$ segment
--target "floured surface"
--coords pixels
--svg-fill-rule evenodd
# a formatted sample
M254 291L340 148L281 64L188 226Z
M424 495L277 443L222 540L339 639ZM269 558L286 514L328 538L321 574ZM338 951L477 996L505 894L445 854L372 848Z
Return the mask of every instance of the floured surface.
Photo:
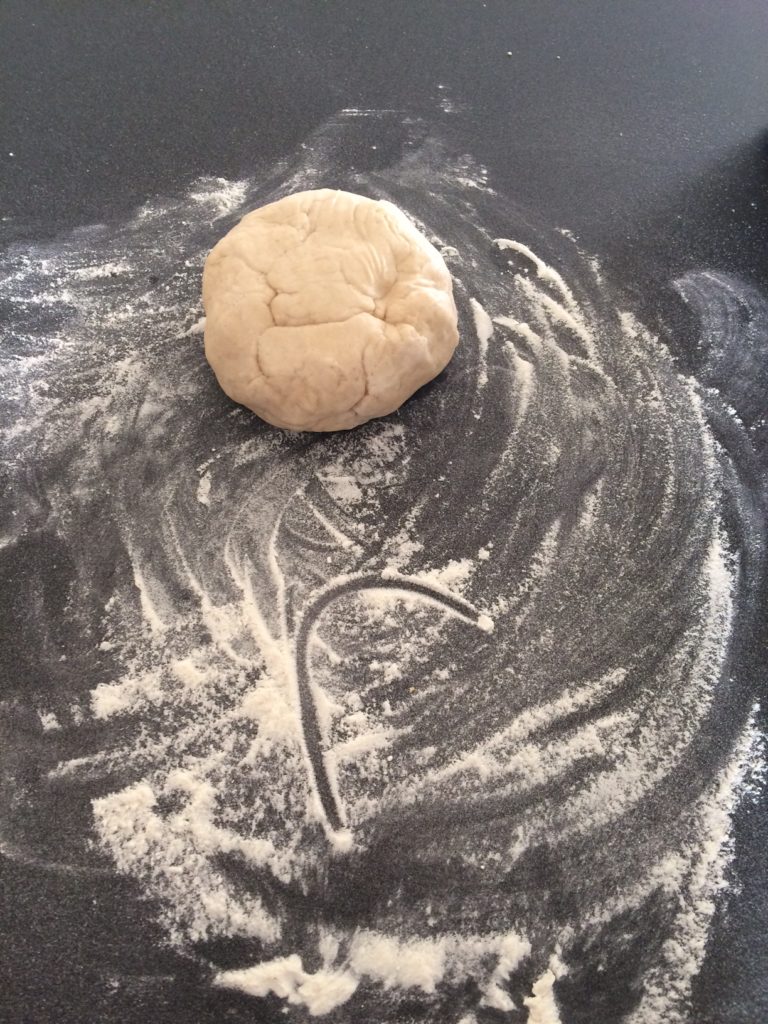
M306 143L302 163L277 169L270 182L197 182L185 199L149 205L127 224L89 229L52 245L11 252L0 294L13 332L3 365L5 462L11 475L2 538L7 568L37 558L44 583L27 583L16 599L20 644L34 649L18 674L22 703L36 714L4 771L17 788L2 808L2 842L11 855L85 871L114 869L139 881L170 942L206 966L213 984L275 1001L297 1017L332 1015L340 1021L413 1019L456 1021L591 1021L596 991L621 1021L688 1021L691 984L701 963L716 899L727 882L732 810L755 782L760 750L753 721L754 681L748 657L763 566L763 499L754 447L762 428L747 391L721 395L734 359L764 365L766 306L763 297L721 274L692 274L677 286L701 320L708 354L701 381L682 378L663 344L645 330L569 238L534 226L488 187L483 173L373 112L339 118ZM453 275L463 340L448 371L391 418L341 437L289 436L265 427L220 396L202 357L198 292L203 255L231 218L287 192L332 183L397 203L442 251ZM404 132L404 156L389 169L363 178L342 170L348 135ZM65 806L67 825L54 836L39 827L52 808Z

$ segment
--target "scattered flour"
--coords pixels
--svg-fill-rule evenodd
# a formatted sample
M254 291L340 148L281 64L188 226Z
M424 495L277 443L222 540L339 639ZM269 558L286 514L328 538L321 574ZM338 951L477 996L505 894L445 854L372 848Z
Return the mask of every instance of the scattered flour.
M206 506L210 506L210 495L212 482L210 474L206 472L201 476L197 490L197 501Z
M288 957L266 962L250 968L221 972L214 983L222 987L234 988L253 996L275 995L291 1004L305 1005L311 1016L325 1015L348 1000L353 994L357 986L357 979L348 972L322 970L310 975L303 970L301 958L294 954Z
M530 996L525 998L524 1002L528 1010L528 1024L560 1024L561 1019L554 991L554 986L558 978L567 972L557 956L554 953L550 959L549 967L535 982Z
M246 969L221 972L216 979L216 984L260 996L272 993L291 1003L305 1004L312 1015L323 1015L349 1000L363 980L380 985L385 990L417 990L426 995L434 994L439 984L448 978L455 983L483 973L482 961L490 961L495 965L486 969L487 979L481 1005L504 1011L514 1009L514 1004L503 988L512 973L530 956L531 944L515 933L481 937L448 935L436 940L425 939L399 940L391 936L371 931L360 931L353 937L343 966L329 969L328 965L338 960L339 941L328 935L323 936L320 949L326 968L312 975L304 971L301 958L296 954L262 963ZM539 1017L540 1024L559 1024L559 1017Z
M487 383L488 377L487 361L488 357L488 345L494 329L491 317L475 298L471 298L470 302L474 320L475 329L479 345L479 383L481 387Z
M1 435L20 495L5 545L56 521L83 593L99 594L94 646L112 674L60 714L38 712L44 736L63 725L104 732L104 747L50 769L50 781L97 783L104 795L93 801L94 832L117 870L136 879L157 902L168 937L183 949L234 936L263 944L262 962L240 970L218 970L217 985L284 1000L299 1016L355 1013L356 1000L373 990L385 1008L416 1000L438 1021L443 994L474 986L478 1004L463 1020L515 1013L536 1024L568 1020L557 993L573 939L599 943L600 928L624 913L642 937L650 895L660 889L671 898L661 953L636 981L643 994L633 1022L683 1022L731 855L731 818L759 760L754 722L745 731L722 713L737 619L764 541L744 516L745 558L720 523L721 495L739 481L707 426L714 395L681 378L667 353L635 317L616 308L588 265L585 285L569 242L564 260L544 260L530 238L494 242L520 272L499 271L480 203L513 219L478 169L413 156L362 186L404 205L422 195L424 207L411 211L441 243L468 306L464 344L450 373L458 404L440 381L386 422L318 443L263 430L245 413L211 399L199 339L198 270L215 221L269 198L250 183L208 178L177 202L148 204L117 239L104 227L59 249L16 254L0 294L9 304L21 353L2 369L2 385L14 412ZM123 565L105 593L89 549L97 495ZM283 185L307 188L335 178L330 134L307 142L307 159ZM334 915L347 896L373 895L384 888L374 925ZM574 908L565 931L537 893L567 885ZM296 673L297 631L314 601L304 691ZM346 827L330 830L313 777L324 780ZM696 798L668 795L676 774L696 780ZM370 125L371 113L350 110L333 127ZM638 809L659 802L653 828L636 828ZM88 621L89 606L75 593L72 622ZM314 906L331 921L317 935Z

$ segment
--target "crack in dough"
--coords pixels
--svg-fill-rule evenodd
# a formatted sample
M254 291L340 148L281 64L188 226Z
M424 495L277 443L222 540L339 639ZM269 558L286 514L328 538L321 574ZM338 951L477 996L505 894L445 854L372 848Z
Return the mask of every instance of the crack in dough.
M347 192L325 189L297 193L247 214L209 253L203 275L206 355L225 393L277 427L294 430L329 431L347 429L392 412L447 365L458 343L457 316L450 274L441 255L395 205Z

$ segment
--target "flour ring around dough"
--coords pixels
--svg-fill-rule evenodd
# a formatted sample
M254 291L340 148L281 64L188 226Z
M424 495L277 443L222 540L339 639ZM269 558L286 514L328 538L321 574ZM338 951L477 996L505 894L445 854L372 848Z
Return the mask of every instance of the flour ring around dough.
M457 316L450 274L439 252L395 205L343 191L324 189L296 193L247 214L209 253L203 275L206 356L226 394L277 427L294 430L329 431L347 429L392 412L447 365L458 343Z

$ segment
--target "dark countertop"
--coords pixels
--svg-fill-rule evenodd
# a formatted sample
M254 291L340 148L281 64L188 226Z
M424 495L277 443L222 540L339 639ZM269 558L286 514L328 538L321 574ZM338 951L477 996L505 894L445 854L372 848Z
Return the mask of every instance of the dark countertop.
M675 356L695 362L688 317L668 283L687 270L715 269L768 289L768 10L763 0L613 3L540 0L533 2L255 2L36 3L8 0L0 7L0 243L48 239L81 225L114 222L154 196L173 196L201 174L234 178L252 175L292 151L312 130L343 108L386 108L431 117L445 95L454 107L451 136L486 169L495 188L557 226L569 227L621 285L648 323L678 326ZM0 902L0 959L9 975L0 989L0 1017L11 1022L199 1022L281 1019L278 1005L255 1013L249 999L211 990L189 961L163 948L136 886L127 880L45 872L3 857ZM753 1024L768 1017L768 805L765 792L738 813L735 828L734 894L720 904L694 994L690 1024ZM138 981L112 990L102 980L116 966Z
M566 221L591 244L636 244L654 221L683 215L683 225L672 225L681 266L716 255L753 276L762 273L755 249L764 240L765 92L767 73L762 59L766 16L761 0L683 5L654 2L635 4L492 3L478 3L306 4L218 4L214 13L206 3L125 5L102 3L2 5L3 181L6 230L21 232L25 222L55 230L128 211L150 195L171 193L200 173L235 178L286 153L328 116L345 107L396 108L411 112L432 109L441 83L467 112L463 126L471 153L523 202L546 208L553 222Z

